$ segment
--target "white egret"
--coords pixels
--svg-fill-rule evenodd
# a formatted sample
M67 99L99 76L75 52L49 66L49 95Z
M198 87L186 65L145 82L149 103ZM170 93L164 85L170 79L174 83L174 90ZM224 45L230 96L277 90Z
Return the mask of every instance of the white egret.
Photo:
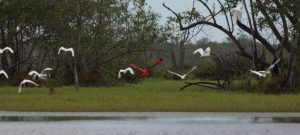
M242 11L244 7L245 6L242 5L238 6L232 9L232 12L234 21L240 20L238 21L240 21L242 17Z
M214 16L215 12L215 10L216 6L215 8L216 4L214 3L213 2L212 9L212 13Z
M205 51L201 48L198 49L193 52L193 54L199 53L200 55L200 57L210 56L211 49L209 48L211 47L207 47L205 50Z
M37 77L43 80L45 80L47 76L47 74L45 72L54 70L51 68L46 68L42 71L41 72L41 73L36 72L38 71L31 71L27 74L30 76L33 76L34 79Z
M197 67L198 66L194 66L191 70L186 73L182 75L179 74L171 71L169 69L168 72L177 76L180 77L181 80L184 80L188 74L195 70Z
M7 74L3 69L2 71L1 69L0 74L2 74L8 79L9 78Z
M60 54L61 50L65 51L66 52L71 52L73 58L75 56L74 53L74 52L73 48L70 48L60 47L58 51L58 54Z
M134 75L134 72L132 68L130 67L129 67L125 69L120 69L118 75L119 80L121 77L122 72L124 74L128 72L133 75Z
M18 91L18 94L20 94L22 90L22 85L26 83L30 83L36 86L40 86L34 82L30 80L25 79L20 83Z
M7 50L12 53L14 53L14 52L10 47L6 47L2 49L0 49L0 54L1 54L5 51Z
M248 70L251 72L259 76L260 77L266 77L268 73L269 75L270 73L270 72L280 60L279 58L277 61L276 61L271 65L264 71L260 71Z

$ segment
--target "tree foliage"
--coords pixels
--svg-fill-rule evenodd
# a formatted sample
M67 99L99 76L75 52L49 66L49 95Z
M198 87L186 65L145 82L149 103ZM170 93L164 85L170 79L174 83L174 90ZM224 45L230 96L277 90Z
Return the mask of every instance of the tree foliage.
M275 73L284 78L284 88L293 89L295 84L293 81L296 80L297 73L296 66L296 58L300 53L298 48L300 44L299 39L300 32L299 29L299 14L297 10L300 6L298 1L286 0L268 0L264 1L260 0L252 0L248 1L244 0L226 0L222 1L220 0L208 1L198 0L196 1L202 5L202 9L206 9L206 12L195 14L195 18L188 18L194 22L186 24L186 14L178 13L168 6L163 4L169 11L173 13L180 27L180 30L188 30L200 26L208 26L216 28L227 35L237 47L239 49L238 53L242 56L251 60L253 60L253 68L257 70L263 70L274 61L280 58L281 60L279 68L279 73ZM241 30L246 33L252 36L253 39L252 50L246 50L242 42L238 38L236 34L237 29ZM266 60L263 56L259 56L257 51L257 42L261 44L273 57L270 61ZM244 19L238 20L239 19L234 19L232 9L239 5L243 5L244 7L243 13ZM277 42L270 42L270 36L265 36L266 32L269 32L271 36L275 38ZM215 9L210 5L215 5L219 5ZM283 57L285 52L287 53L288 57ZM220 22L226 20L225 25ZM219 20L219 17L224 18Z
M2 0L0 3L0 47L10 46L15 50L14 54L5 53L1 55L1 68L9 72L9 74L13 79L12 83L15 84L22 79L27 77L28 71L33 70L39 71L46 67L50 67L54 68L53 79L63 84L73 84L74 76L78 76L80 85L111 85L116 83L116 74L118 69L126 67L129 63L136 59L139 64L146 64L147 56L150 50L156 52L155 44L163 39L160 31L161 27L158 23L159 16L151 10L146 10L147 6L144 0L44 0ZM66 54L57 55L57 51L60 46L71 47L75 48L75 59Z

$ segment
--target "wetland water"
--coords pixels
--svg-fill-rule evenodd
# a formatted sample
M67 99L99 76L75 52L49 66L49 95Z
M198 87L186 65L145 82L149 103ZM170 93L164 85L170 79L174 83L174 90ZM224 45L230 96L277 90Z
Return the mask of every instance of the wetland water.
M59 113L13 113L0 113L0 134L7 135L87 135L298 135L300 132L300 119L299 114L256 114L224 113L226 114L218 113Z

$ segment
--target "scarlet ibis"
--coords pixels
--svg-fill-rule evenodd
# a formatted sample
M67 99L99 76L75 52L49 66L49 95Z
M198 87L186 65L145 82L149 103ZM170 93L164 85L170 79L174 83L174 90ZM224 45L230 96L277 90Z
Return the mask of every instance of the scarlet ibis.
M154 64L149 67L145 69L143 69L133 64L130 64L130 66L140 71L144 78L145 77L149 76L149 71L151 70L158 65L161 64L162 60L162 58L161 58L154 63Z

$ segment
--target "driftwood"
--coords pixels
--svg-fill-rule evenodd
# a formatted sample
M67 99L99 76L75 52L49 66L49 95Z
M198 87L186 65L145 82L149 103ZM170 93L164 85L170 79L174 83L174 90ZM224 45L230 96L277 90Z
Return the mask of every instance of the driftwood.
M219 89L224 87L222 86L218 83L208 82L201 81L199 82L184 82L186 85L182 87L181 87L179 91L181 91L185 89L186 88L191 87L189 86L194 86L194 85L208 88L215 89ZM213 86L208 86L211 85Z

